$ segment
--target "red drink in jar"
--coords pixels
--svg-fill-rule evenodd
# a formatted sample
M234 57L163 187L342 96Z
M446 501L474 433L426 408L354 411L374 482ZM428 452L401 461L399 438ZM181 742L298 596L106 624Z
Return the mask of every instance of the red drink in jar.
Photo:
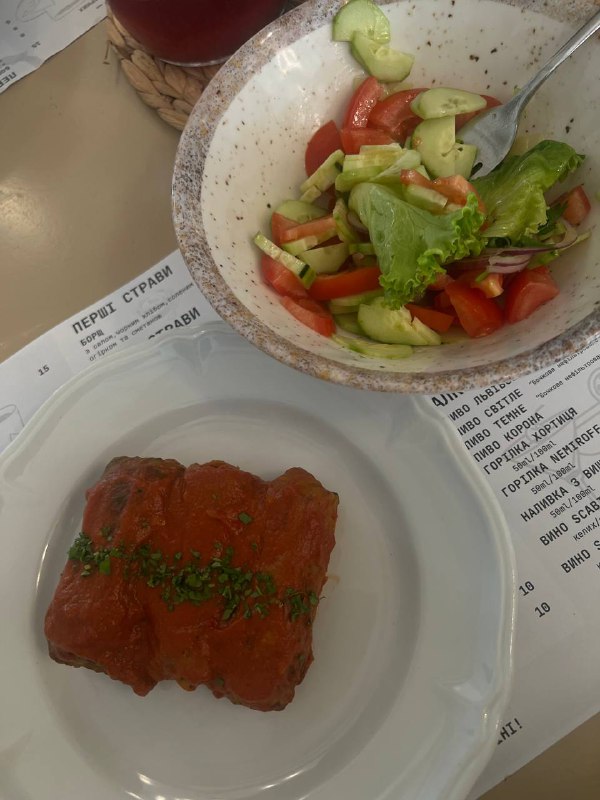
M217 63L226 59L256 32L278 16L286 0L108 0L116 17L129 32L135 38L154 55L171 63L193 65Z

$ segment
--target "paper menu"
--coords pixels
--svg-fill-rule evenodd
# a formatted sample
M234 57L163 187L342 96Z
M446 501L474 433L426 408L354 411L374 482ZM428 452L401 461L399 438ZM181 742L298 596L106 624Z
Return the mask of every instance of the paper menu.
M42 63L74 41L106 16L105 0L2 0L0 11L0 93L21 78L38 68Z
M456 427L468 451L498 497L513 537L519 576L519 599L513 695L499 734L497 752L470 797L475 798L550 746L600 709L600 339L577 354L523 379L482 390L436 396L430 400Z
M178 250L157 265L108 296L68 319L28 345L0 365L0 451L12 441L42 403L72 376L119 348L160 335L161 331L174 330L219 318L194 284L180 254Z
M473 799L509 775L600 709L600 498L600 340L560 364L514 382L482 390L422 399L452 420L470 454L498 496L513 536L519 572L519 611L515 653L515 678L512 698L501 725L496 752L472 794ZM70 318L0 364L0 451L10 444L39 406L73 375L118 349L175 330L219 319L190 278L179 252L174 253L134 280Z

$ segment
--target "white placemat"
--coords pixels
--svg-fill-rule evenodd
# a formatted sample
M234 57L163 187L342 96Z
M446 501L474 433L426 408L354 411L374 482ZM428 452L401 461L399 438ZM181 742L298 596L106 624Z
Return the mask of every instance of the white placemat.
M66 47L104 18L106 11L104 0L0 0L0 94L18 80L41 66L46 60Z

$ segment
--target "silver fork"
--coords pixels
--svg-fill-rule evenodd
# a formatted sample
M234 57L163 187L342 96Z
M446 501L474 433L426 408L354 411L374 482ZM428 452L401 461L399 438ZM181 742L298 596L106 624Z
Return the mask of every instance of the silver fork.
M546 79L579 47L600 28L600 10L576 33L571 37L524 87L513 98L503 105L491 109L465 125L460 131L461 141L478 146L476 165L482 164L473 175L479 177L487 174L505 158L513 143L516 135L518 124L522 111L533 95Z

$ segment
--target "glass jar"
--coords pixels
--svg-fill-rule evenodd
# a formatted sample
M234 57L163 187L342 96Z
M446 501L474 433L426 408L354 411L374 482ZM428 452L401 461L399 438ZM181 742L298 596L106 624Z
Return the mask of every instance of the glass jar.
M253 35L279 15L285 5L285 0L109 0L109 4L115 16L131 35L153 55L171 63L192 66L199 66L219 63L225 60Z

